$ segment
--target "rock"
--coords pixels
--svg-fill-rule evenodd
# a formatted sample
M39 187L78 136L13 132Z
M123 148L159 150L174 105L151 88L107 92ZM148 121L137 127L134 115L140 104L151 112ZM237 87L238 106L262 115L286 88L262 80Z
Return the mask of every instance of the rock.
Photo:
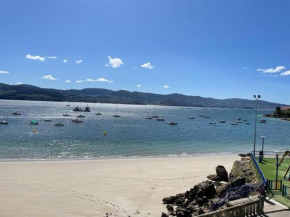
M230 184L220 184L220 185L216 187L216 194L220 197L225 193L230 186L228 185Z
M230 187L239 187L243 185L245 185L246 181L246 178L244 177L238 177L236 178L231 180L230 185Z
M172 205L168 204L166 207L169 212L174 212L174 207Z
M218 176L214 174L212 175L208 175L207 178L212 181L222 181L221 177Z
M176 200L176 196L169 196L171 197L167 197L163 198L163 204L174 204L175 200Z
M248 184L255 183L258 181L252 165L251 162L252 161L235 161L233 165L232 169L229 175L229 182L232 182L239 177L243 177L246 179L246 183Z
M169 217L166 213L162 212L161 217Z
M216 174L219 178L220 177L221 180L219 181L226 181L227 183L228 179L228 174L224 166L220 165L219 164L216 168Z
M190 211L185 209L180 208L178 207L176 211L176 216L179 217L191 217L192 216Z

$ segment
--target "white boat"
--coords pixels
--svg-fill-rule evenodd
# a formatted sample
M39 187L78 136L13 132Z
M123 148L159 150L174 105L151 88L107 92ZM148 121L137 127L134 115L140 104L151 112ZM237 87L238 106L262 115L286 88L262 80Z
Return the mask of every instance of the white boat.
M226 123L226 121L224 120L220 120L220 123Z
M242 121L238 120L237 119L236 123L244 123Z
M0 124L7 125L9 123L6 121L1 121Z
M266 120L265 119L261 119L260 122L261 123L266 123Z
M177 125L177 123L175 122L169 122L169 125Z
M196 119L192 116L190 116L189 119Z
M77 118L85 118L85 116L84 115L81 115L77 116Z
M72 119L72 122L75 123L83 123L83 120L77 119Z
M57 126L64 126L64 124L57 122L59 123L55 123L52 125Z
M238 121L242 119L240 118L239 116L237 119Z
M210 118L210 116L209 115L205 115L204 118Z
M154 119L150 116L149 116L147 117L145 118L147 119Z
M165 119L163 118L157 118L157 121L165 121Z

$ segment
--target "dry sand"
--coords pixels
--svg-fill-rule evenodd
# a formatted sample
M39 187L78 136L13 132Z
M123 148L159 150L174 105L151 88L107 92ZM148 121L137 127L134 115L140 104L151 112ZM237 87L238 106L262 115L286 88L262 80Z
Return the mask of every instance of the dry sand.
M37 217L58 217L91 216L100 217L105 216L107 212L113 216L117 216L160 217L162 211L167 211L162 202L163 197L169 196L184 192L198 183L204 180L208 174L215 173L215 167L218 165L224 165L229 173L234 161L240 158L237 156L205 156L203 157L181 158L161 158L127 159L53 162L55 161L40 162L0 162L0 217L22 217L26 216Z

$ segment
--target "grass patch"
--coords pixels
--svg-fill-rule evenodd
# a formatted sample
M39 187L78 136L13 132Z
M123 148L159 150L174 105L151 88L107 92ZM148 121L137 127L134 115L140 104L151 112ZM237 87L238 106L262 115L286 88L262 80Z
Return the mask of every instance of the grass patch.
M274 158L264 158L262 163L258 163L260 168L267 179L271 180L275 180L276 178L276 159ZM286 206L290 208L290 197L283 197L281 191L275 190L268 190L267 192L267 196ZM290 165L290 159L286 158L283 163L282 163L278 169L278 180L282 180L282 183L287 186L290 186L290 181L285 181L284 178L283 178L287 170ZM287 176L288 178L289 176L289 172ZM258 162L258 158L257 161Z

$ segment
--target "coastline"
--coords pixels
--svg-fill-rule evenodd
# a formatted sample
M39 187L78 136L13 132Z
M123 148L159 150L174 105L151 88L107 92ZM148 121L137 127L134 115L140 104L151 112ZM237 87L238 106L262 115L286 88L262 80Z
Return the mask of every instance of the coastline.
M207 175L214 173L216 165L224 165L229 173L235 160L241 159L236 155L220 155L218 156L182 157L166 158L147 158L113 159L86 160L68 161L48 161L0 162L0 189L1 193L0 202L0 207L1 213L5 216L20 216L27 215L44 217L57 216L105 216L106 213L112 213L112 216L160 216L162 211L165 211L165 207L162 203L163 197L183 192L194 186L196 184L205 180Z

